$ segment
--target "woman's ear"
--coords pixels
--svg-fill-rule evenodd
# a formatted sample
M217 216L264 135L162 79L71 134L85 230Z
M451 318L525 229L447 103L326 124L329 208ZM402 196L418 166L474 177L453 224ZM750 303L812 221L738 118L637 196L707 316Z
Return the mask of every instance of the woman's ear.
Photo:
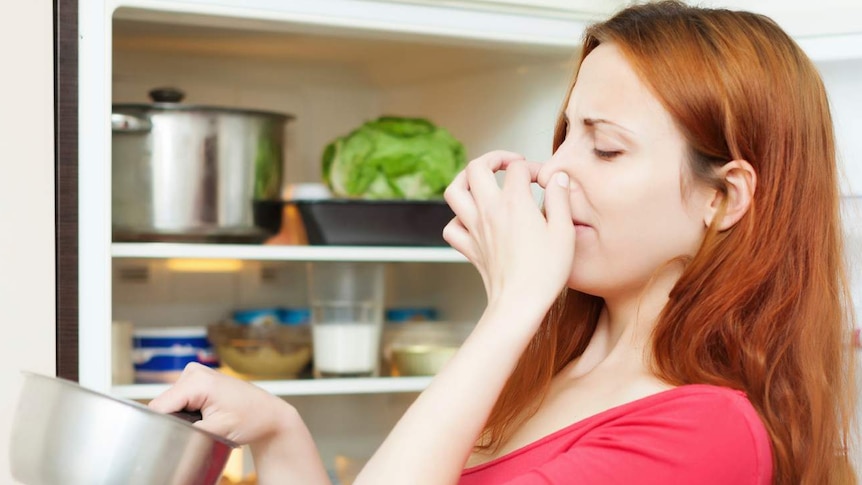
M719 168L716 175L722 180L726 189L726 194L716 190L704 217L704 221L707 227L719 216L722 203L726 204L721 217L716 226L719 231L724 231L734 226L750 208L753 198L757 181L756 173L751 165L746 160L733 160Z

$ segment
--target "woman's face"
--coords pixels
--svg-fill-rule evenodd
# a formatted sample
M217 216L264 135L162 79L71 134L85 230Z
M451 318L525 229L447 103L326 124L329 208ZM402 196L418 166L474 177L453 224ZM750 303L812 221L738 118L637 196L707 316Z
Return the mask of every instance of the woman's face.
M637 294L662 265L677 257L694 255L705 233L705 212L710 203L710 192L698 184L687 184L688 190L683 191L682 182L688 161L686 142L667 111L639 78L619 49L612 44L602 44L589 54L583 62L565 112L568 122L566 139L541 170L537 181L544 187L556 171L565 171L571 180L571 206L577 234L573 269L568 282L570 288L605 298Z

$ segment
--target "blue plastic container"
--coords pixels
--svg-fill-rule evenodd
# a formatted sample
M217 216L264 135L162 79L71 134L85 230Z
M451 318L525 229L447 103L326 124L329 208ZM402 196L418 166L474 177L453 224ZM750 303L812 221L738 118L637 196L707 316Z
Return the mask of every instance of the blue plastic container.
M162 327L160 328L144 328L136 329L133 333L133 358L136 382L143 383L154 383L175 382L187 364L194 362L211 367L217 367L219 363L213 348L207 337L207 329L203 327Z

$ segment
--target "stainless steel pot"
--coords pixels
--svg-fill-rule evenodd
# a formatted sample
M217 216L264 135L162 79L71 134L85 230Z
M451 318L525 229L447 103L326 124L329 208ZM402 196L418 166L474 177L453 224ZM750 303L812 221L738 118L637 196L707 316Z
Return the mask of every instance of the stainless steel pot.
M13 422L10 453L11 472L15 479L27 485L150 485L154 484L177 485L216 485L219 480L231 450L236 444L197 428L179 417L161 414L135 402L121 400L84 388L70 381L25 372L25 380Z
M292 116L278 113L180 104L184 93L170 88L150 91L154 104L114 104L112 115L112 220L115 240L143 240L229 238L262 238L266 235L254 222L255 201L279 200L282 185L284 128Z

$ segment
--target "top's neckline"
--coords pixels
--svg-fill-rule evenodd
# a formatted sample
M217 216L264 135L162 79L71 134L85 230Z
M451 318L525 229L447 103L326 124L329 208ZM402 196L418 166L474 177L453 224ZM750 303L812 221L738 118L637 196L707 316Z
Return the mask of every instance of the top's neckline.
M483 463L463 469L462 474L469 474L514 458L575 429L587 425L596 420L605 418L609 415L622 413L633 407L642 407L667 400L679 393L687 394L691 391L706 390L722 390L736 392L743 392L734 389L706 384L686 384L669 389L664 390L624 403L612 407L581 419L512 451Z

